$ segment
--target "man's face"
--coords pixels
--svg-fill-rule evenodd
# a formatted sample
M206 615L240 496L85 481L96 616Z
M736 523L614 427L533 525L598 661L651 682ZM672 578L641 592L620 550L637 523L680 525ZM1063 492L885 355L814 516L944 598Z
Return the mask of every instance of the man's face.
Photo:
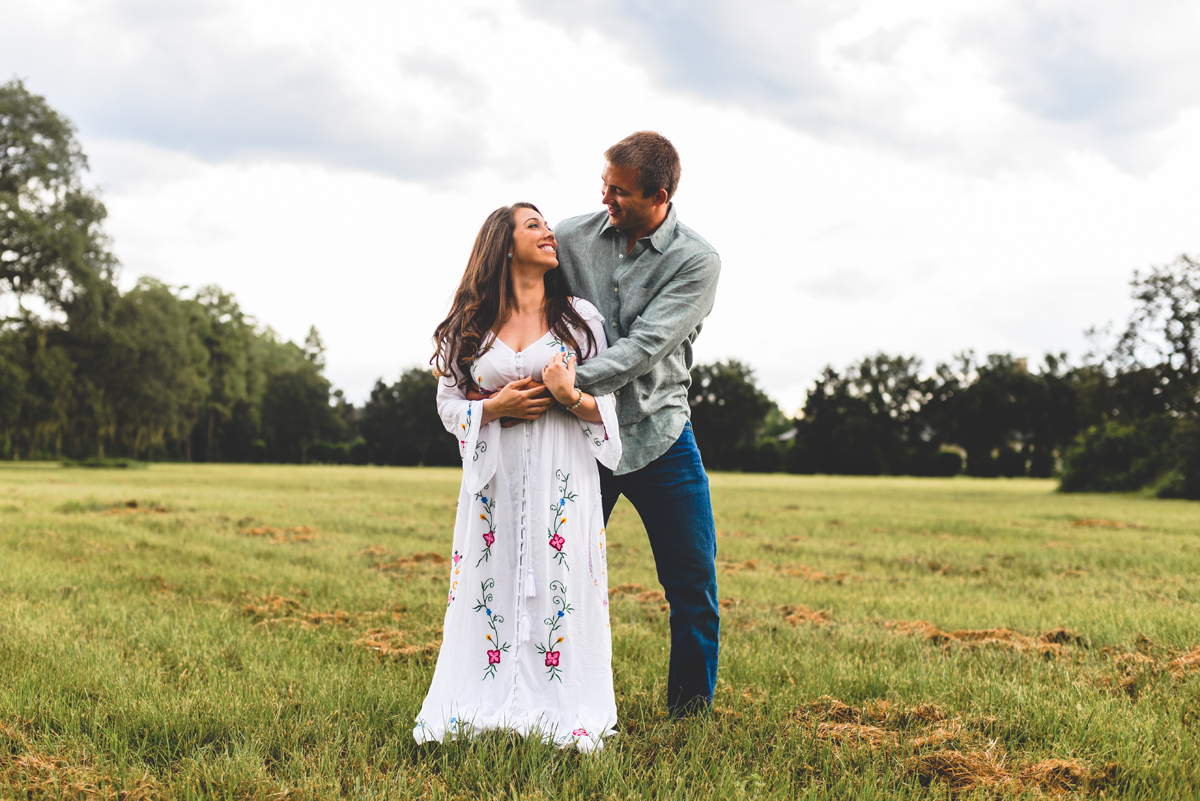
M607 163L602 173L602 201L608 210L610 224L621 231L634 232L644 230L652 226L654 222L655 197L644 198L637 182L637 169L629 167L617 167Z

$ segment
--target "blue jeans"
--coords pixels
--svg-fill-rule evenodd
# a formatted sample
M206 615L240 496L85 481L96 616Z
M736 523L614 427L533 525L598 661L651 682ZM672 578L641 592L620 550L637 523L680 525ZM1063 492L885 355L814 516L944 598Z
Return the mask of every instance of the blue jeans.
M711 707L718 666L719 611L715 563L716 537L708 481L689 421L678 440L662 456L638 471L618 476L600 465L603 511L606 522L621 493L626 496L638 512L645 527L653 553L658 576L670 607L671 645L666 703L672 716L679 717Z

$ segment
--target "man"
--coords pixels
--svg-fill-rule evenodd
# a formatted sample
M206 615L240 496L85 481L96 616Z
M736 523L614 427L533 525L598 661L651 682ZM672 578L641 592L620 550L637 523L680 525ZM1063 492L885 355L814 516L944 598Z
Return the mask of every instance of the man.
M681 172L677 150L664 136L643 130L607 149L601 198L606 210L565 220L556 228L559 264L572 294L592 301L604 316L609 349L577 367L577 387L593 394L615 393L624 452L616 471L600 467L605 522L622 493L633 503L647 531L659 578L671 608L671 647L667 699L671 716L679 717L710 707L717 673L719 621L715 560L716 541L708 481L691 430L688 397L693 343L713 305L720 266L718 254L703 238L677 220L672 200Z

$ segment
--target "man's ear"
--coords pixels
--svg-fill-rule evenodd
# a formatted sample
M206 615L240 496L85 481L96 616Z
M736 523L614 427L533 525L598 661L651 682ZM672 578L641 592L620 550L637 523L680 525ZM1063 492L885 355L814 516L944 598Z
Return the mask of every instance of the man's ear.
M658 206L664 205L669 201L669 197L665 189L666 188L660 188L657 192L654 198L653 205Z

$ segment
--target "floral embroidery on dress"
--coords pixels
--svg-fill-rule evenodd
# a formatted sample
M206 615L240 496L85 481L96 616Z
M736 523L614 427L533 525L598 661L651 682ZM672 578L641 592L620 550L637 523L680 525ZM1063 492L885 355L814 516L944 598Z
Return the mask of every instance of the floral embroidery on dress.
M572 735L577 737L580 736L590 736L586 729L581 727L576 729L572 733Z
M456 548L452 557L452 581L448 596L447 607L455 600L458 581L455 577L459 575L461 567L459 566L462 556Z
M556 470L556 476L560 482L559 489L560 499L556 504L550 506L552 518L552 524L548 528L549 545L557 552L552 556L558 563L569 571L569 566L567 562L567 555L563 548L566 542L561 533L561 528L568 521L564 514L567 502L574 502L577 496L568 489L570 474L565 473L561 470Z
M557 680L561 683L561 650L555 650L566 639L562 636L555 638L555 634L564 622L565 615L573 612L573 606L566 601L567 586L557 579L550 582L550 588L553 594L553 606L562 607L543 621L549 628L545 645L538 644L537 651L544 656L544 663L547 668L548 680Z
M482 504L485 511L478 516L484 521L488 529L483 535L485 546L479 559L476 563L476 568L483 562L490 560L491 548L495 541L495 527L493 521L493 515L495 508L495 497L489 499L484 493L489 491L490 483L474 495L475 499Z
M501 643L497 626L505 621L503 616L494 614L490 606L493 596L491 591L495 585L494 579L489 578L481 582L481 596L474 607L474 611L485 611L487 618L487 624L492 633L487 635L486 639L493 648L485 648L488 662L482 679L495 678L497 667L501 661L501 653L509 651L510 643Z
M608 441L608 436L606 430L604 433L603 439L598 438L593 432L590 427L585 426L582 430L585 436L589 437L594 445L598 447L602 446L604 442Z

